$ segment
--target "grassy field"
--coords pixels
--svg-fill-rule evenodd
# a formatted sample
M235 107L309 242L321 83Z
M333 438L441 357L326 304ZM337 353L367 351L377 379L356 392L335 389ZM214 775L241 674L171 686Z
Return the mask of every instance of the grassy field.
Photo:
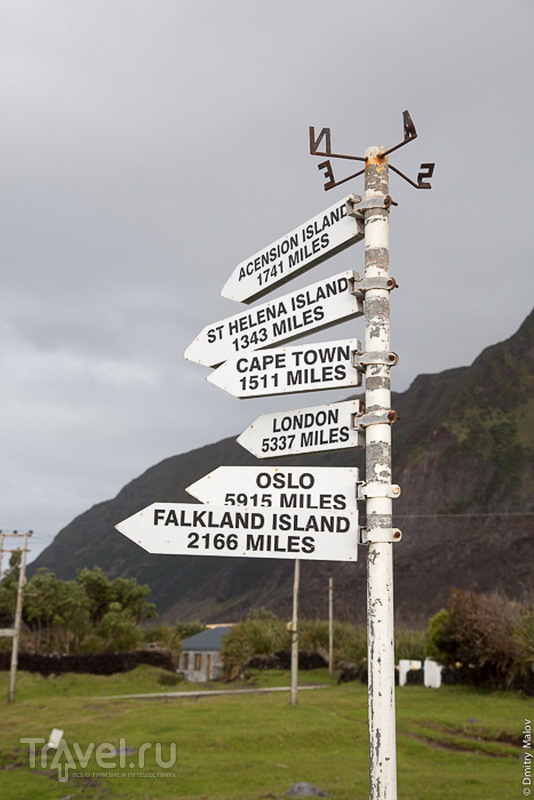
M49 679L19 672L16 703L6 704L8 674L0 673L2 712L0 734L0 799L5 800L60 800L120 798L135 800L267 800L281 797L296 782L308 781L336 800L366 800L368 795L367 688L358 683L336 686L323 670L300 675L303 683L327 684L325 688L300 692L298 707L289 706L289 693L138 699L112 699L116 695L198 689L183 683L171 688L160 685L162 670L141 666L131 673L108 677L69 675ZM399 800L519 800L523 795L522 733L526 717L532 720L533 702L514 694L443 687L437 691L409 685L397 690ZM34 768L30 762L30 743L20 743L21 738L47 739L53 727L63 729L68 749L56 755L52 750L41 763L41 742L37 742ZM289 674L257 673L247 686L289 686ZM117 755L105 743L120 749Z

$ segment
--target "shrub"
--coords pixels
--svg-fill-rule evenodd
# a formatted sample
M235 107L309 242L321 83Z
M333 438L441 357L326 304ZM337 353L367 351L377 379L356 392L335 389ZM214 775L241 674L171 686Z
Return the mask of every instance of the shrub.
M231 680L235 679L244 665L255 654L244 623L235 626L225 635L221 654L224 666L224 671L226 679Z
M463 665L468 668L473 682L487 684L496 688L516 688L532 675L534 629L532 609L510 600L498 593L480 594L454 589L449 596L448 608L439 612L430 621L427 637L427 654L448 667Z
M426 647L426 631L407 628L399 628L395 630L395 654L397 662L401 659L416 660L424 660Z
M198 621L193 622L180 622L175 624L174 628L175 634L179 641L193 636L206 630L206 626Z
M289 647L290 639L286 625L273 614L265 609L252 610L244 621L236 625L225 635L222 650L222 655L226 678L231 679L236 677L244 665L249 661L253 655L271 656L277 651Z
M158 675L157 679L157 683L162 686L176 686L183 680L179 675L168 672L163 672Z
M227 679L233 679L252 657L261 657L261 663L271 663L273 654L291 650L291 639L287 625L270 612L260 609L250 613L244 621L235 626L225 637L222 654ZM365 626L357 626L347 623L335 622L333 639L334 651L334 665L351 663L359 666L366 663L367 656L367 634ZM299 621L299 652L316 653L327 662L329 650L329 623L323 620ZM396 633L397 657L402 658L424 658L425 636L424 631L401 629Z

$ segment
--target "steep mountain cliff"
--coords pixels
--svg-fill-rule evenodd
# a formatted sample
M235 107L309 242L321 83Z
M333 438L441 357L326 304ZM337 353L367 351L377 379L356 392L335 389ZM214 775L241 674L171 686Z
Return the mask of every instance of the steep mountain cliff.
M394 503L394 524L403 531L403 540L395 545L396 613L403 623L419 622L442 607L452 586L481 592L501 589L512 597L519 597L527 590L532 556L534 504L534 311L514 336L483 351L470 367L455 368L438 374L418 376L406 392L394 395L392 404L401 417L393 429L393 474L403 493ZM113 500L102 502L74 519L30 566L30 572L46 566L62 578L72 578L79 567L100 565L110 576L132 576L152 587L153 599L168 620L200 619L206 621L239 619L249 608L262 606L290 614L293 562L276 560L149 555L114 530L114 524L154 501L193 501L183 488L220 465L287 464L363 467L363 453L357 450L260 462L230 439L164 460L125 486ZM302 564L301 613L310 616L327 615L327 579L333 574L336 591L336 615L344 619L365 619L366 549L361 546L357 564L306 561Z

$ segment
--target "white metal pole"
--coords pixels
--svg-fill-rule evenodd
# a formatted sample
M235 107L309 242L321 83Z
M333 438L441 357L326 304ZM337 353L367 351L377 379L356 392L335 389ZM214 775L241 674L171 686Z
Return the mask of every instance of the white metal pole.
M296 558L294 566L293 603L291 629L291 679L290 704L294 706L298 704L298 610L298 600L300 577L300 560Z
M391 426L386 422L366 426L366 501L368 546L367 559L368 691L370 771L370 800L395 800L397 795L396 740L394 654L392 527ZM366 412L391 410L390 373L390 291L381 285L389 276L389 189L387 157L379 157L385 148L373 147L366 150L365 193L362 204L365 223L365 275L368 287L365 296L365 349L368 362L365 368Z

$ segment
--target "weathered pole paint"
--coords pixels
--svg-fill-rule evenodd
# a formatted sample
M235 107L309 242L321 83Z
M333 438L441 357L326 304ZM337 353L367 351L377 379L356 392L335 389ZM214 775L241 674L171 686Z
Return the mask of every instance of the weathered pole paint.
M383 495L375 490L366 500L368 540L367 565L368 680L370 800L396 800L397 794L393 597L393 571L392 544L386 532L381 536L380 529L392 530L392 501L387 488L392 483L391 464L391 426L385 422L366 426L366 483L384 484ZM365 224L365 275L367 279L389 277L389 190L387 157L379 156L386 148L373 147L366 150L365 193L362 205ZM390 291L381 287L366 290L365 313L365 351L390 354ZM390 360L385 356L383 364L372 363L366 367L366 412L391 409Z

